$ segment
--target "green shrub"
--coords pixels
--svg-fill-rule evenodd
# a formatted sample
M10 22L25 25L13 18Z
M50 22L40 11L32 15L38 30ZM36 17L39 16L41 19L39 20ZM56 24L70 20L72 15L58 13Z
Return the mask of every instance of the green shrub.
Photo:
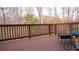
M28 14L24 16L25 22L23 23L30 24L35 24L36 22L36 17L35 19L34 15L30 14Z

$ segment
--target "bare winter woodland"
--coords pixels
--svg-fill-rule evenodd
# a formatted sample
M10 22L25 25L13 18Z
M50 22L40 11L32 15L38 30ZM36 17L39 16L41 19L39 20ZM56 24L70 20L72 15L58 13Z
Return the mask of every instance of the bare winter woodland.
M72 22L77 22L78 21L79 9L78 7L0 7L0 24L25 24L23 23L29 24L27 23L32 24L48 24L59 23L63 23L67 22L65 23ZM47 13L47 15L44 14Z

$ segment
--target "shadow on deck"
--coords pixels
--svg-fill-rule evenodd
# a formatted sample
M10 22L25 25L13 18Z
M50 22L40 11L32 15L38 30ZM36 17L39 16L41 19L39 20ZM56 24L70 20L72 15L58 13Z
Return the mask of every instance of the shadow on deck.
M0 51L65 51L65 50L62 45L61 45L59 40L58 40L57 36L56 36L53 34L52 33L49 37L49 35L45 35L33 37L31 39L27 38L25 38L13 40L0 42ZM73 51L74 51L74 49L70 50Z

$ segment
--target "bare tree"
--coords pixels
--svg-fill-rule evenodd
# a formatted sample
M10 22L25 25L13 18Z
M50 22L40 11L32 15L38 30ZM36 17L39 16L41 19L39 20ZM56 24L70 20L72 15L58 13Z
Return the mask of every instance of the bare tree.
M7 12L10 14L6 17L8 17L10 22L8 23L18 23L19 25L20 21L20 16L21 18L20 14L20 10L19 7L12 7L8 8Z
M52 11L51 7L48 7L49 14L51 17L51 9Z
M70 18L70 7L68 7L68 18Z
M41 24L43 24L43 20L42 11L42 7L37 7L38 13L40 18Z
M78 23L79 18L78 20L79 16L79 7L75 7L76 11L76 17Z
M54 7L54 16L57 17L57 9L58 8Z
M75 21L78 21L78 18L79 18L79 7L73 7L71 8L71 14L70 17L71 17L71 19L74 19ZM76 19L76 20L75 19Z
M70 18L70 7L62 7L63 14L62 12L63 18Z
M13 18L13 21L16 19L16 20L19 20L18 8L15 7L0 7L0 9L2 13L2 16L4 21L3 21L4 24L8 22L8 23L11 23L11 22L8 21L12 21ZM19 21L18 22L19 22ZM12 23L13 23L13 22Z
M76 7L77 11L77 20L79 17L79 7Z
M5 25L5 13L4 12L5 8L1 7L0 8L1 12L2 12L4 23Z
M21 14L19 7L15 7L16 14L16 18L19 24L20 23L20 19L21 21L20 16L21 15L20 12Z

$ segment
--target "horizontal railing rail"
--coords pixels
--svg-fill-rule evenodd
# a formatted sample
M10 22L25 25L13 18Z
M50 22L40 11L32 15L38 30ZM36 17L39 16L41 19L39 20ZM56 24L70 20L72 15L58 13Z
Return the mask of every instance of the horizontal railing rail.
M0 27L0 41L9 40L22 38L27 37L32 38L30 37L42 35L49 34L49 35L53 33L56 34L60 32L66 32L64 31L69 32L71 31L69 30L75 29L79 29L79 23L77 22L73 23L67 23L53 24L4 24L6 25L1 24Z
M27 37L31 38L33 36L37 36L46 34L50 34L54 32L55 31L50 30L53 29L53 24L6 24L4 25L0 25L0 41L9 40L13 39L17 39Z

